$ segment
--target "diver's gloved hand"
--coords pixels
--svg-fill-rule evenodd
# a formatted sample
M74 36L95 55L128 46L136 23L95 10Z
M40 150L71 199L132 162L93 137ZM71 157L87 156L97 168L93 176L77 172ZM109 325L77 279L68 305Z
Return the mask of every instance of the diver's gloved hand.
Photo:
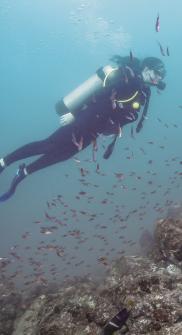
M5 162L3 158L1 158L0 161L0 173L4 170L6 166Z
M3 202L9 199L15 192L17 185L26 177L25 168L25 164L23 164L19 166L19 169L18 169L16 174L11 183L9 190L1 196L0 197L0 202Z
M65 114L61 116L60 117L60 124L61 126L65 126L71 124L75 119L74 115L72 113L68 113L66 114Z

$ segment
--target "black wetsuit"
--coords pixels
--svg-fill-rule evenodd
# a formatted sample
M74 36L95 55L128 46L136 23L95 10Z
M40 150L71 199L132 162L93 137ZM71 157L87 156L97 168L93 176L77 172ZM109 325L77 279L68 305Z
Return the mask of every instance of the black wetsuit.
M91 142L97 138L99 134L103 133L107 134L116 133L117 126L122 126L128 123L136 121L140 109L134 111L130 104L121 107L117 102L115 107L113 107L113 102L111 98L114 89L116 98L127 97L137 90L139 91L137 98L141 105L143 105L145 101L145 88L141 85L141 81L131 76L127 80L121 76L121 79L114 85L112 84L94 97L93 101L85 108L78 113L74 122L68 125L61 127L47 138L43 140L30 143L21 147L3 158L7 166L17 161L33 156L40 155L38 159L26 166L26 169L29 174L49 166L68 159L75 155L79 151L73 140L73 136L78 143L83 139L83 144L82 149L86 148Z

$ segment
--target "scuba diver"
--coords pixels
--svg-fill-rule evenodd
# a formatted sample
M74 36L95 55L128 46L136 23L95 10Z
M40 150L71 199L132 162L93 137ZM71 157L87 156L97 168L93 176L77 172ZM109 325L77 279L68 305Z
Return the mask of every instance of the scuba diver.
M39 155L38 159L27 165L24 163L20 165L8 191L0 197L0 202L7 201L14 193L18 184L27 176L39 170L68 159L75 155L79 151L84 149L91 144L96 147L96 139L100 134L107 135L114 135L114 138L107 148L103 156L106 160L110 157L117 139L121 133L121 128L125 125L133 122L138 119L138 113L142 110L141 117L136 127L136 133L141 130L147 113L151 91L151 87L155 87L161 90L165 88L164 78L166 73L164 65L162 61L155 57L147 57L141 61L130 54L129 58L115 55L111 59L115 66L109 65L99 68L95 74L58 102L55 107L56 111L60 118L60 127L46 139L27 144L0 159L0 173L8 166L15 162L34 156Z

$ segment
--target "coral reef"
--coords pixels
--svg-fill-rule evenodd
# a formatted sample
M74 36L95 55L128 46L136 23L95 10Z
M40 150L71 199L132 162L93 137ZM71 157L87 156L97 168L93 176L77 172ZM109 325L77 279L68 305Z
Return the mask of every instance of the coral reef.
M154 238L155 243L151 243L151 249L150 257L138 256L126 256L116 260L103 282L95 283L90 279L84 278L68 284L64 287L60 288L55 292L47 292L36 297L25 312L18 316L16 311L7 310L7 317L12 314L12 319L15 318L13 335L95 335L104 334L103 330L108 321L124 307L131 311L127 323L127 328L126 325L115 333L120 334L124 333L134 335L146 334L151 335L182 335L182 217L179 210L177 215L168 214L167 218L158 220L155 225ZM0 334L4 335L12 333L3 330ZM3 302L6 310L8 305Z
M14 320L21 314L20 311L23 312L22 299L21 295L17 293L14 287L14 285L9 283L7 284L5 280L1 279L0 288L0 334L3 335L11 335L14 327ZM1 262L1 266L2 268L2 264Z

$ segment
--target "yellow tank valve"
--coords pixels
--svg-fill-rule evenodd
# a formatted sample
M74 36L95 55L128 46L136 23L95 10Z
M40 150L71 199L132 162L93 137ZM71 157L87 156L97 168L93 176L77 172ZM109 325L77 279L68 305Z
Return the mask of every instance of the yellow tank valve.
M139 102L136 102L136 101L132 103L132 108L135 109L139 109L140 107L140 106Z

